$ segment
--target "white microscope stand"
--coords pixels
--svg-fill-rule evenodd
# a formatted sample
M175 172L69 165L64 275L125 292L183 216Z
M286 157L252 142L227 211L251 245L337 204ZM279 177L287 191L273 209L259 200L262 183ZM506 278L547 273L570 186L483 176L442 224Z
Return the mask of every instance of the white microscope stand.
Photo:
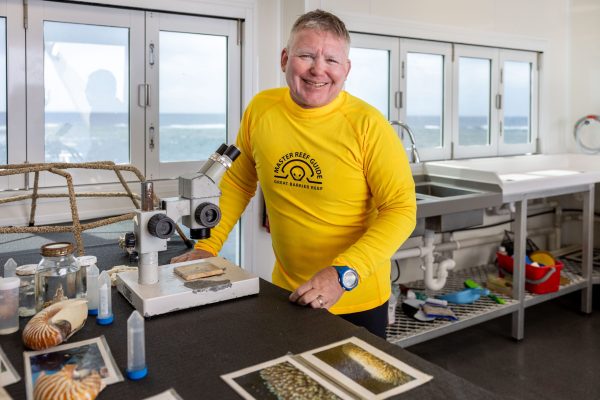
M220 257L214 257L205 259L189 261L173 264L158 266L158 283L147 285L138 284L138 271L128 271L117 274L117 289L144 317L148 317L185 309L256 294L259 292L259 278L254 276L227 260ZM209 262L216 266L224 269L224 274L187 282L182 278L174 273L174 267Z

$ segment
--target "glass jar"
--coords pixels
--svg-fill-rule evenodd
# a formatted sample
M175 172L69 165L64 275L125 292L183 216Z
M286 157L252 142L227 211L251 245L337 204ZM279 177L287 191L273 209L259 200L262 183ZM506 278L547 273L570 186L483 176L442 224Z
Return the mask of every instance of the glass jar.
M37 264L26 264L28 265L23 265L16 268L16 277L20 278L19 297L19 317L26 317L34 315L36 311L35 292L35 275L37 268Z
M41 251L42 259L38 265L35 277L35 282L36 310L39 311L50 305L63 300L76 298L84 296L83 285L83 276L82 271L73 255L73 244L66 242L60 242L56 243L50 243L41 247Z

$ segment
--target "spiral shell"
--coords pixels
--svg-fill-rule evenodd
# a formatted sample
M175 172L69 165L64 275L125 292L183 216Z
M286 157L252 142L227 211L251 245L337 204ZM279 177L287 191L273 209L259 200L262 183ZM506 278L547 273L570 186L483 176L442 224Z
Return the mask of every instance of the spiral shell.
M83 299L73 299L59 302L52 305L39 312L28 322L23 331L22 337L24 343L29 349L40 350L55 346L65 341L81 328L82 328L87 318L87 300Z
M54 374L47 375L43 371L36 381L34 391L34 400L94 400L102 388L101 378L97 371L93 371L80 379L77 375L76 364L67 364L60 371Z

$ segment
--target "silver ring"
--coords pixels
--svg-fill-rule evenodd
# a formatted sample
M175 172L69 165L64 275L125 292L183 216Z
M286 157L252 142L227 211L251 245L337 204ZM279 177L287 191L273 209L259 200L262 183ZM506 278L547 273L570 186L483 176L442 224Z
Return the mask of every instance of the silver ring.
M320 295L318 295L316 299L319 303L321 308L323 308L324 304L323 299L322 301L322 296Z

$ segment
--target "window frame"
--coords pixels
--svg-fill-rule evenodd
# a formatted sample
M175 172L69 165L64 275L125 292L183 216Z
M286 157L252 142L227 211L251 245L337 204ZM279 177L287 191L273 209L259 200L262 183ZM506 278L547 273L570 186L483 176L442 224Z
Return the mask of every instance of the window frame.
M25 69L25 38L23 34L23 9L21 1L1 0L0 5L0 17L6 18L6 72L7 144L7 164L20 164L26 162L26 147L27 139L25 134L26 130L26 100L24 87L26 82ZM0 190L16 190L25 187L25 175L10 175L0 177Z
M506 97L504 91L504 66L506 61L527 62L530 64L531 79L530 92L530 97L531 101L530 108L530 127L531 133L530 142L519 144L508 144L504 143L504 127L503 125L498 139L499 145L498 155L511 155L533 153L537 152L537 144L539 135L538 126L538 104L539 100L538 89L538 80L539 78L537 61L538 57L537 53L532 52L500 49L499 54L500 80L499 93L502 97L502 106L498 111L498 119L504 124L504 106Z
M148 179L170 179L178 177L185 171L191 172L199 169L205 160L160 163L159 100L159 83L160 49L159 36L161 30L173 32L192 33L223 36L227 36L227 116L226 137L227 143L234 143L240 125L242 100L241 79L234 79L241 76L241 50L237 42L238 28L237 22L233 20L154 12L147 12L146 19L147 32L145 47L147 56L150 44L154 43L154 65L150 65L147 58L145 64L146 83L150 85L150 101L146 109L145 145L146 153L146 172ZM150 126L154 126L154 150L150 150Z
M143 129L144 111L137 103L137 85L139 81L133 78L145 76L139 60L143 55L144 20L142 11L50 2L38 0L30 0L29 9L29 24L27 36L27 127L27 158L30 163L45 162L45 156L44 63L44 22L48 21L125 28L129 29L129 115L130 163L144 173L143 136L135 133ZM76 184L91 184L119 182L113 172L99 170L69 170ZM40 186L64 186L64 178L57 177L52 174L40 174Z
M498 136L499 126L498 111L495 105L495 98L498 93L499 76L498 59L498 49L478 46L458 45L454 45L453 91L452 92L453 99L452 126L452 159L498 156ZM489 142L487 145L471 145L467 146L459 144L459 93L460 61L460 57L486 59L490 60L490 82L489 105L489 123L490 127Z
M428 41L412 39L400 39L400 46L401 67L400 74L400 89L403 99L403 106L400 110L400 118L403 122L407 120L407 93L408 75L407 77L408 66L407 57L408 53L419 53L424 54L439 55L443 57L443 83L442 100L443 104L442 109L443 114L442 119L442 147L430 148L419 147L418 141L416 144L421 160L425 161L438 160L443 160L451 157L452 128L452 102L451 93L453 93L452 66L452 45L448 43Z

